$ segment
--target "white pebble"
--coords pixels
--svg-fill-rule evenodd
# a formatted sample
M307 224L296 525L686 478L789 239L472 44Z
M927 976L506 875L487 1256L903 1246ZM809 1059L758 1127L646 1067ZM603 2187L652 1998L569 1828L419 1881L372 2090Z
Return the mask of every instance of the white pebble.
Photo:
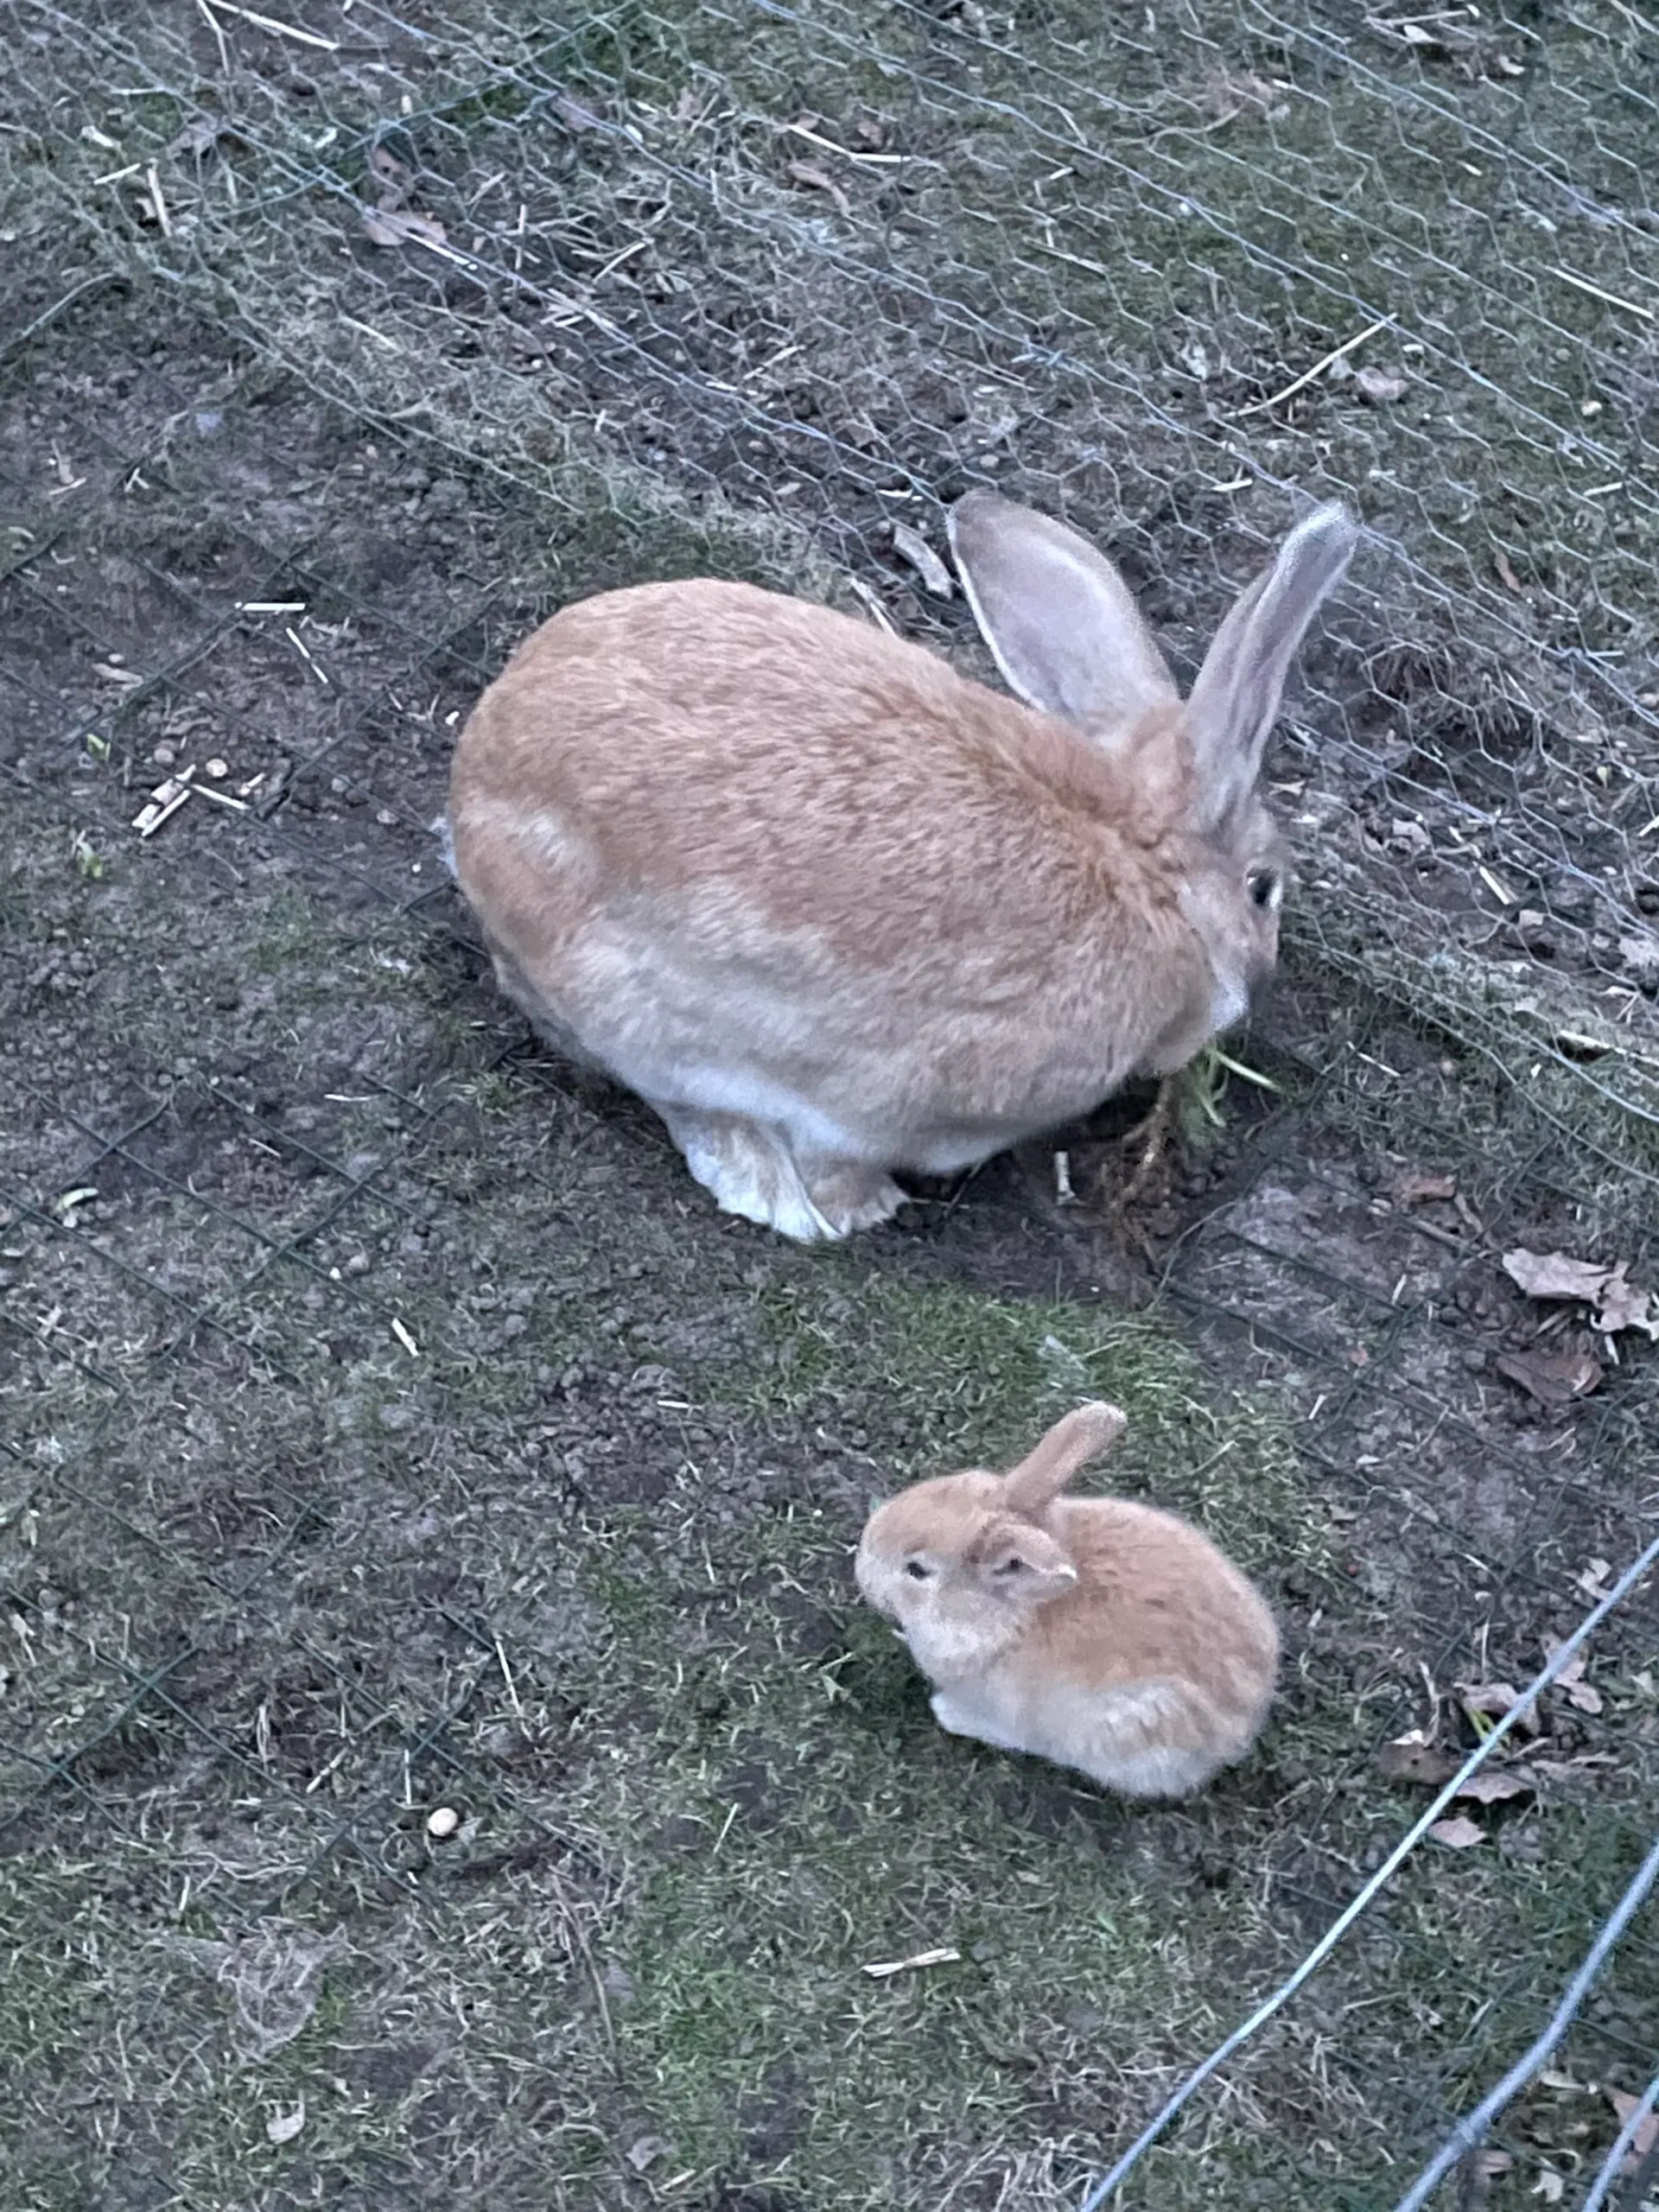
M441 1806L431 1812L426 1822L427 1832L433 1839L441 1840L454 1835L461 1824L461 1816L454 1808Z

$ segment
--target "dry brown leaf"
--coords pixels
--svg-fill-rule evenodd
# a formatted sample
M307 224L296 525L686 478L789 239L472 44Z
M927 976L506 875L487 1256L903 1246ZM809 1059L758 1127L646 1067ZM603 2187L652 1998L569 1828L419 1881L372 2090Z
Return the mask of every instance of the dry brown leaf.
M1586 1662L1581 1651L1573 1656L1556 1675L1554 1685L1577 1709L1592 1714L1599 1714L1604 1707L1601 1694L1585 1681ZM1554 1640L1546 1639L1543 1646L1547 1660L1553 1660L1560 1645ZM1605 1571L1606 1562L1594 1562L1599 1566Z
M1649 2110L1637 2125L1623 2171L1632 2172L1659 2139L1659 2113ZM1622 2130L1639 2107L1641 2100L1622 2090L1611 2088L1606 2092Z
M1494 1363L1497 1372L1526 1391L1537 1403L1557 1409L1593 1393L1603 1379L1602 1365L1592 1354L1583 1351L1557 1354L1534 1352L1500 1355Z
M1497 2178L1513 2171L1515 2161L1512 2154L1503 2151L1488 2149L1477 2153L1475 2162L1477 2171L1484 2179Z
M1386 1779L1437 1787L1452 1777L1461 1763L1427 1740L1421 1731L1414 1730L1383 1746L1376 1758L1376 1770Z
M1457 1792L1457 1796L1484 1803L1500 1802L1532 1793L1535 1787L1535 1780L1525 1768L1496 1769L1489 1767L1476 1772Z
M1519 1702L1517 1691L1508 1682L1495 1681L1481 1684L1457 1683L1456 1687L1463 1709L1468 1715L1502 1718ZM1535 1707L1523 1714L1517 1724L1521 1728L1535 1736L1542 1728Z
M1541 2167L1539 2177L1530 2193L1541 2197L1548 2205L1559 2202L1564 2195L1566 2185L1564 2177L1546 2164Z
M1379 406L1389 404L1403 397L1408 388L1408 379L1402 374L1372 366L1363 366L1357 372L1353 379L1356 390L1369 404Z
M378 245L395 246L414 240L441 246L448 241L444 226L435 219L395 207L363 211L363 227L371 242Z
M1542 1255L1519 1247L1502 1255L1503 1269L1524 1293L1535 1298L1592 1300L1597 1298L1616 1270L1605 1263L1585 1263L1560 1252Z
M890 525L893 549L917 573L925 590L932 595L947 599L954 594L953 581L942 559L918 531L899 520Z
M1506 554L1500 549L1494 552L1494 566L1505 588L1516 595L1524 598L1527 594Z
M1427 1833L1434 1840L1451 1847L1460 1849L1471 1847L1485 1840L1484 1832L1466 1816L1458 1815L1433 1823Z
M1633 1327L1643 1331L1651 1339L1659 1340L1659 1298L1651 1293L1637 1290L1628 1281L1624 1262L1610 1274L1596 1297L1593 1326L1609 1336Z
M1394 1186L1394 1197L1398 1205L1408 1207L1433 1201L1451 1201L1456 1198L1458 1185L1454 1175L1409 1171L1397 1179Z
M787 173L798 181L824 192L832 199L839 213L844 217L851 214L850 206L845 194L833 179L821 168L811 162L791 160L786 163Z
M1574 1586L1593 1599L1599 1601L1608 1595L1607 1578L1611 1574L1611 1564L1605 1559L1592 1558L1587 1564L1586 1569L1576 1577Z
M1548 1779L1557 1782L1582 1779L1586 1769L1618 1764L1614 1754L1586 1754L1563 1762L1538 1757L1532 1764L1535 1771Z

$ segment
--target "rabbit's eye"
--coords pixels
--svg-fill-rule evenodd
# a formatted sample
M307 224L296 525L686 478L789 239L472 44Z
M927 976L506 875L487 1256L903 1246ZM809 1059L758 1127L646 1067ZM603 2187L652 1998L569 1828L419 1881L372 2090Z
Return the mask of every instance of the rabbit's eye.
M909 1578L918 1580L924 1580L929 1578L930 1569L920 1561L912 1560L906 1563L905 1573Z
M1277 904L1280 893L1280 879L1273 870L1253 870L1247 880L1247 889L1253 905L1259 909L1268 909Z
M1025 1571L1026 1562L1017 1555L1012 1556L1001 1562L993 1571L1000 1576L1008 1576Z

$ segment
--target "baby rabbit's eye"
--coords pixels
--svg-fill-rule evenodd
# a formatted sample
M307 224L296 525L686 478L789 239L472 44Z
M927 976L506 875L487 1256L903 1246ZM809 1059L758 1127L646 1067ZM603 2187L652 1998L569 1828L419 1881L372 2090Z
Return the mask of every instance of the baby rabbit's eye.
M1010 1557L999 1564L993 1571L997 1574L1002 1576L1011 1575L1025 1570L1026 1562L1016 1555Z
M1280 889L1278 875L1272 870L1262 869L1251 872L1247 880L1247 889L1253 905L1259 909L1267 909L1277 904Z
M912 1560L906 1563L905 1571L907 1576L913 1580L921 1580L928 1579L930 1569L919 1560Z

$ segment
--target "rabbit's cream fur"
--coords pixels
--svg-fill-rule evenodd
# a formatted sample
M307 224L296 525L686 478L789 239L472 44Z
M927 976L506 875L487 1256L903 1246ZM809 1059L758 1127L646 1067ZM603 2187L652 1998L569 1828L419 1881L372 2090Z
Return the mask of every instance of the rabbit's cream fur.
M1274 1618L1251 1585L1199 1532L1179 1518L1128 1500L1059 1496L1069 1478L1120 1435L1125 1417L1111 1406L1092 1403L1069 1414L1009 1475L969 1471L917 1484L876 1510L862 1534L855 1571L863 1597L899 1625L919 1668L935 1685L932 1712L945 1730L1077 1769L1106 1788L1133 1797L1186 1795L1247 1752L1262 1727L1273 1693L1280 1651Z
M890 1172L950 1173L1091 1109L1134 1071L1168 1072L1239 1016L1275 957L1283 856L1255 784L1294 646L1351 552L1354 530L1339 508L1318 510L1232 612L1185 705L1110 564L1063 526L978 493L955 511L953 540L977 618L1026 704L966 681L927 652L817 605L721 581L646 585L571 605L532 634L480 702L459 741L448 809L457 878L484 927L502 987L559 1048L604 1068L651 1103L718 1204L798 1238L841 1236L887 1217L903 1199Z

